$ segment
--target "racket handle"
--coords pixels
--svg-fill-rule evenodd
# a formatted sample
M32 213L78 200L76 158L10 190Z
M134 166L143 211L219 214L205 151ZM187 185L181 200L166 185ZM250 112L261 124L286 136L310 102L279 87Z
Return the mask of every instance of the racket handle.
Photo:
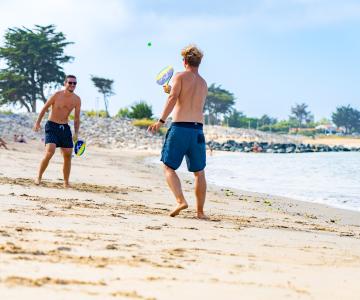
M165 84L163 87L165 93L169 94L171 90L171 86L169 84Z

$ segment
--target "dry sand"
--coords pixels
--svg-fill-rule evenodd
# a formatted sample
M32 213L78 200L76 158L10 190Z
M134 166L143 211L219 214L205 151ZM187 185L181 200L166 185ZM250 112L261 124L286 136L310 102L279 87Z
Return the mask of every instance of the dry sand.
M331 146L342 145L348 147L356 147L356 148L360 147L360 138L341 136L319 136L314 139L310 138L304 138L303 143L308 144L315 144L320 145L318 144L323 144Z
M210 221L195 220L192 176L182 176L186 195L191 205L189 210L174 218L167 216L176 203L165 184L160 166L145 165L144 159L149 153L88 148L83 158L74 157L72 175L73 189L62 189L61 158L58 151L46 172L44 185L37 187L32 182L42 155L42 145L38 143L10 145L11 151L0 150L0 300L17 299L194 299L360 299L360 213L268 196L210 187L206 207Z

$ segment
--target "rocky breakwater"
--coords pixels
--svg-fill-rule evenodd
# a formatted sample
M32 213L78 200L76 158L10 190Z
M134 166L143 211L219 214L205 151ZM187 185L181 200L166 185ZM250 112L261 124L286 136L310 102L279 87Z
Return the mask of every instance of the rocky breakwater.
M225 143L229 140L249 142L257 142L280 143L292 143L297 144L301 143L303 138L302 136L298 136L281 134L277 134L251 129L238 128L219 126L215 126L206 125L204 128L204 132L208 141L215 141L221 143Z
M207 143L208 148L212 150L225 151L237 152L241 152L268 153L298 153L321 152L346 152L355 151L360 152L360 148L354 147L345 147L340 145L336 146L320 145L314 145L298 143L284 143L262 142L237 142L233 140L228 140L222 143L212 140Z
M99 118L82 115L81 117L80 138L86 141L88 145L94 145L107 148L118 148L144 150L157 150L161 148L164 137L159 134L154 134L149 133L145 130L132 125L132 120L120 118ZM43 140L44 136L44 128L47 117L41 124L42 130L37 133L33 132L32 128L37 117L37 114L27 113L25 114L0 114L0 136L12 141L14 134L20 135L24 135L25 139L30 140ZM73 129L73 120L70 124Z
M157 150L161 148L164 137L158 134L152 134L147 132L146 130L132 125L132 120L117 118L100 118L86 117L82 119L81 132L81 137L86 140L88 144L93 144L102 147L125 148L143 150Z

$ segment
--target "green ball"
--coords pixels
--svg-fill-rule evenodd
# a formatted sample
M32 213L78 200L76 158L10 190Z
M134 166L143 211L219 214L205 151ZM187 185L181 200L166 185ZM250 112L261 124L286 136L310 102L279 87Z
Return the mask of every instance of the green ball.
M148 47L151 47L152 45L151 41L150 43L149 41L147 44Z

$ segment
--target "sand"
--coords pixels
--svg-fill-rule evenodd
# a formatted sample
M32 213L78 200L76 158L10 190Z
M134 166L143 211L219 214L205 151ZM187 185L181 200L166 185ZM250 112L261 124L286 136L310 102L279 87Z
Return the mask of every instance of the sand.
M0 299L185 299L359 299L360 289L360 213L288 199L221 188L214 186L209 187L206 209L211 220L202 221L195 218L192 174L181 175L186 196L190 205L189 209L175 218L167 216L176 204L166 185L160 166L147 164L144 160L155 153L104 149L88 147L83 157L73 159L72 189L62 189L60 152L56 153L44 177L45 181L42 186L35 186L32 181L42 155L42 145L36 142L29 144L10 144L11 151L0 150Z
M359 148L360 146L360 138L351 137L343 136L319 136L314 139L310 138L304 138L303 143L306 144L317 144L317 145L321 144L331 146L342 145L348 147L352 147Z

